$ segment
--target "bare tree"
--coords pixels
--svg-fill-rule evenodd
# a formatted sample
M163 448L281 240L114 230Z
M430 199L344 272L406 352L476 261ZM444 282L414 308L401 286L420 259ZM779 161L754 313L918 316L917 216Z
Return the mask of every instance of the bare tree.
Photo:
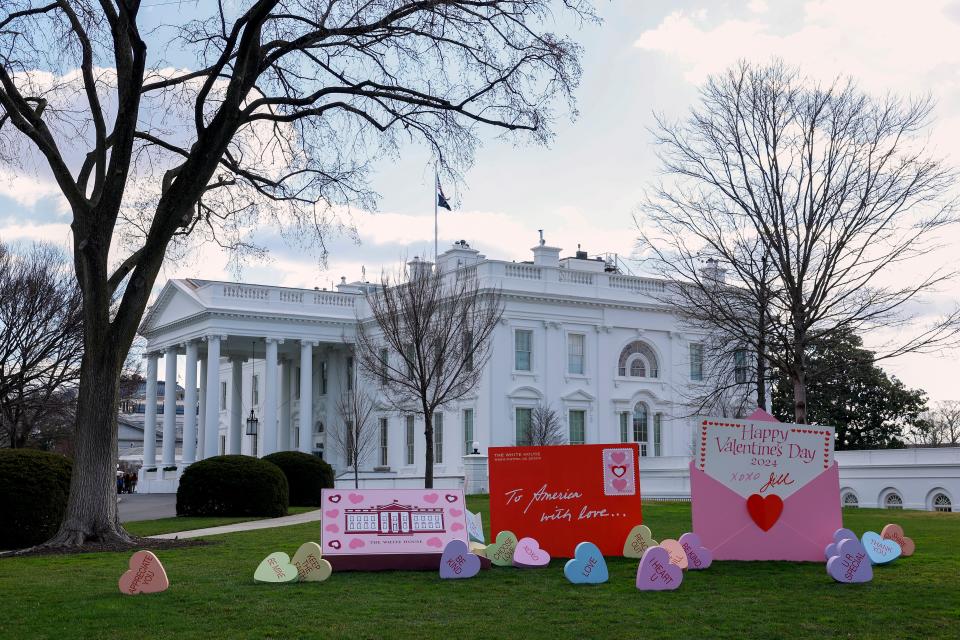
M39 243L18 252L0 244L0 423L1 445L10 447L41 446L46 448L69 435L69 425L73 416L82 351L83 333L81 314L81 295L67 257L55 246Z
M425 470L425 488L433 487L434 436L433 431L434 412L445 405L458 400L475 390L490 355L490 339L503 311L499 289L481 288L477 278L462 270L446 273L431 269L429 263L415 260L412 267L393 283L384 274L381 287L366 294L373 320L358 321L356 351L359 363L368 379L379 385L391 406L400 412L418 414L424 416L426 449Z
M379 442L374 415L376 404L373 398L360 388L355 379L349 389L342 393L337 402L336 408L340 423L333 431L333 444L353 470L355 487L359 489L359 472L360 466L376 448Z
M531 419L528 437L524 440L533 446L542 446L563 444L566 440L562 423L556 411L549 405L538 404L531 412Z
M369 163L409 142L426 144L448 174L456 175L469 163L484 126L539 144L550 139L558 98L572 108L572 92L580 77L578 45L549 31L556 7L576 18L594 20L586 0L251 0L238 9L235 3L202 3L210 12L206 19L158 26L140 14L140 0L6 0L0 9L0 158L10 162L39 160L53 176L71 211L76 276L83 295L84 349L77 411L75 463L69 502L61 529L48 545L77 545L86 542L133 543L118 521L112 486L116 459L116 418L119 374L165 257L197 241L214 241L242 256L261 252L252 233L266 222L279 226L293 240L324 250L326 235L347 224L337 213L350 206L373 207L376 198L366 185ZM191 70L162 58L167 49L197 54L199 63ZM172 32L173 40L156 42Z
M659 117L656 130L662 164L672 183L657 189L649 220L656 232L670 243L675 255L714 255L736 270L743 260L769 259L773 284L767 313L770 347L764 352L769 363L788 373L793 381L795 421L806 423L807 356L811 345L839 330L868 335L882 329L896 336L876 351L878 359L956 345L960 309L925 325L916 310L919 299L954 277L955 272L942 268L901 277L909 269L921 269L915 260L939 250L938 234L955 221L955 202L949 195L957 175L925 150L922 137L933 106L929 100L906 101L893 95L877 99L862 93L851 79L824 85L814 83L779 61L766 67L742 63L724 74L711 78L701 90L701 105L685 120L672 124ZM735 286L749 288L752 280L739 273ZM760 301L757 292L749 292L748 301ZM743 341L757 340L744 332Z
M957 446L960 442L960 401L940 401L924 418L922 423L911 427L908 436L914 444L929 446Z

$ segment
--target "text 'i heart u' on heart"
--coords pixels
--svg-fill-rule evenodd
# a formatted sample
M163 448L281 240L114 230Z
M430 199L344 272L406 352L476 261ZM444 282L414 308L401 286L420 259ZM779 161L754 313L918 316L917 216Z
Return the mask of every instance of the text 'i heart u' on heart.
M445 545L441 558L439 573L441 579L464 579L473 577L479 573L481 566L481 559L475 554L470 552L466 544L459 540L453 540Z
M646 549L653 546L658 546L659 543L653 539L651 530L645 525L636 525L631 530L628 535L624 544L623 556L633 558L641 558Z
M288 555L282 552L274 552L267 556L258 566L254 574L254 581L260 583L286 583L293 582L298 580L298 572L296 567L292 564Z
M668 552L661 546L648 548L644 553L638 566L636 577L636 588L640 590L676 590L683 581L683 571L677 566L671 563Z
M568 560L564 567L564 575L572 584L599 584L607 582L609 576L604 557L597 546L590 542L581 542L575 547L574 558Z
M165 570L156 555L146 550L141 550L133 554L128 561L128 570L123 573L118 582L120 592L129 595L134 595L140 593L158 593L166 590L169 586L169 581Z
M746 506L749 514L756 525L764 531L769 531L779 519L783 509L783 501L778 495L772 494L765 496L758 494L753 494L746 500Z
M300 546L291 561L297 570L299 582L321 582L329 578L332 572L332 568L329 562L321 557L321 548L316 542L306 542Z

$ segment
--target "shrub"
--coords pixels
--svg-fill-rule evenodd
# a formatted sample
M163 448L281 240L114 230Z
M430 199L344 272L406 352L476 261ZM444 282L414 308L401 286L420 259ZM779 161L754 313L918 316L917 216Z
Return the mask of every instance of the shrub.
M321 506L321 488L334 488L334 473L332 467L321 459L312 455L295 451L283 451L271 454L263 458L279 467L286 477L289 485L290 499L290 504L296 506Z
M42 451L25 449L0 449L0 549L12 549L26 547L44 542L56 533L63 519L67 504L73 461L61 455Z
M192 464L182 473L177 494L177 516L253 516L276 517L286 515L289 503L288 483L282 471L275 465L264 460L242 455L227 455L212 457Z

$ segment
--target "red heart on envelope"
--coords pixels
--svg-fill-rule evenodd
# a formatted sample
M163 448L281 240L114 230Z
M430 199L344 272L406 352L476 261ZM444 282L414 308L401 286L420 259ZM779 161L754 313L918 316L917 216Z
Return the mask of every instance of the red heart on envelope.
M758 494L752 494L747 500L747 509L752 519L762 530L767 531L772 528L779 518L783 509L783 501L779 496L771 494L772 495L762 496Z

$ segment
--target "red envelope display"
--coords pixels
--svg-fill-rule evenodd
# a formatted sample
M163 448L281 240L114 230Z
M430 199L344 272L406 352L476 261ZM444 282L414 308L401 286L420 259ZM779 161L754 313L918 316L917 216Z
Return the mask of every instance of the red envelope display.
M532 537L553 557L573 557L576 545L586 540L595 543L605 556L622 556L624 541L632 528L642 522L639 477L639 449L636 443L529 447L492 447L489 452L491 538L500 531L509 530L519 538Z
M778 423L771 415L759 410L746 420L707 418L701 422L697 456L690 466L693 530L717 560L779 560L824 562L823 550L832 540L834 531L842 527L838 466L833 460L833 429L829 427Z

